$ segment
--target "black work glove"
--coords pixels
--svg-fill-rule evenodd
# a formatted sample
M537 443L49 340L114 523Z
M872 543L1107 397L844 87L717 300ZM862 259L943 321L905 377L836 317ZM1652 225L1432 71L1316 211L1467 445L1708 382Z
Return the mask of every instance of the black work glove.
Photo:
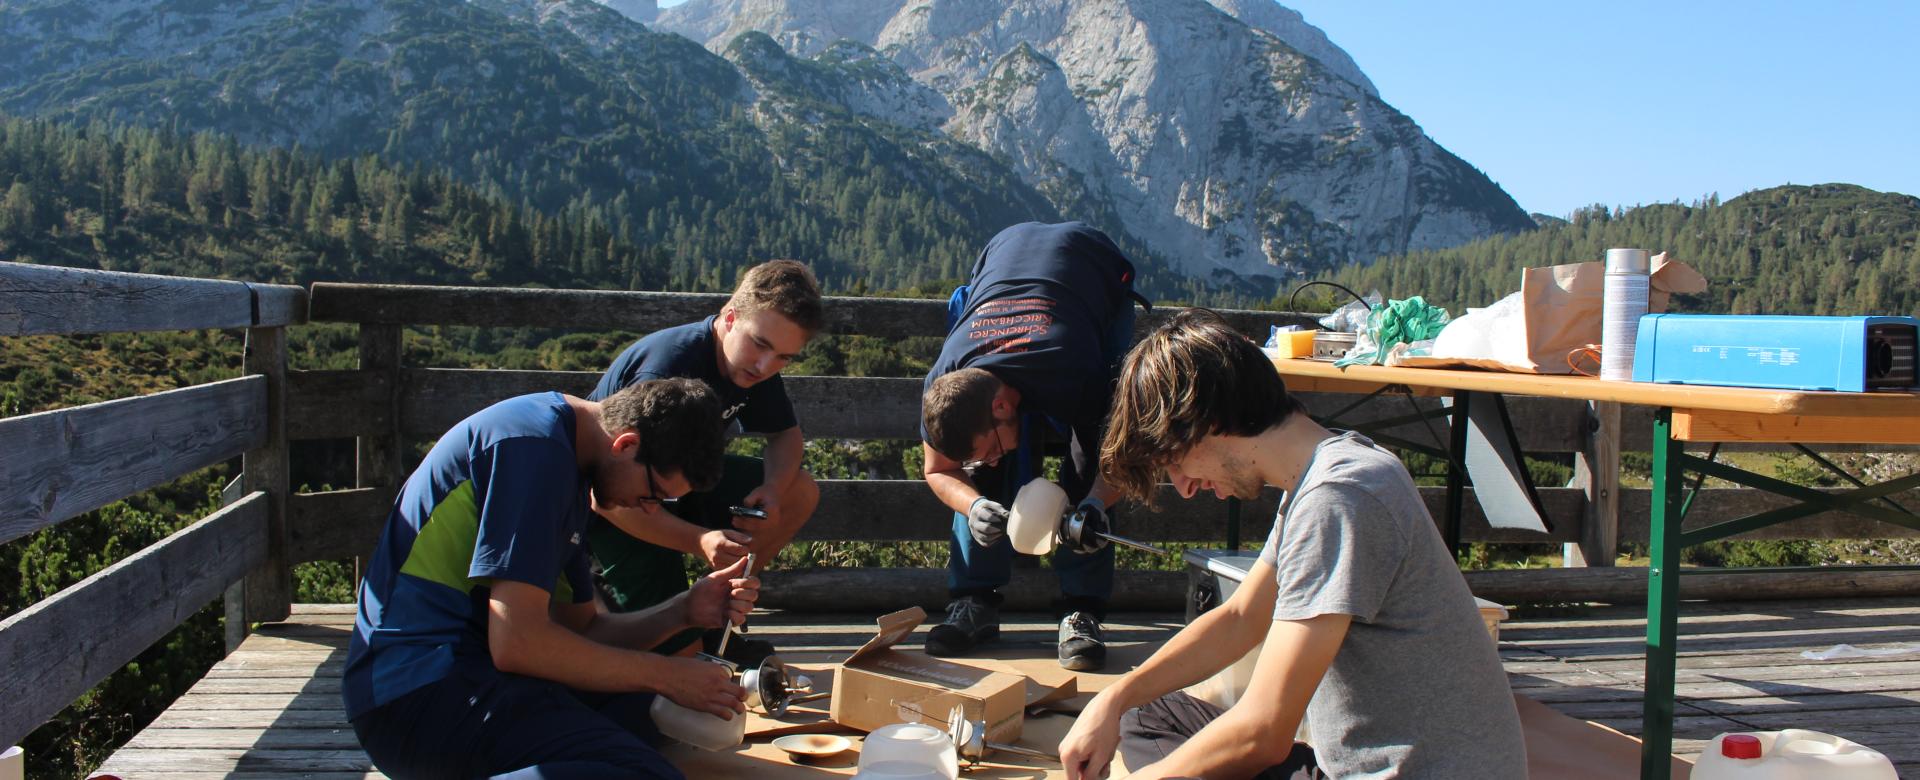
M1095 499L1088 497L1077 506L1074 514L1080 522L1081 528L1077 539L1067 541L1072 544L1073 551L1083 554L1092 554L1109 545L1109 540L1100 535L1111 532L1110 518L1105 508Z
M992 547L1005 538L1009 515L1008 510L1000 504L981 496L972 503L967 516L969 530L976 543L983 547Z

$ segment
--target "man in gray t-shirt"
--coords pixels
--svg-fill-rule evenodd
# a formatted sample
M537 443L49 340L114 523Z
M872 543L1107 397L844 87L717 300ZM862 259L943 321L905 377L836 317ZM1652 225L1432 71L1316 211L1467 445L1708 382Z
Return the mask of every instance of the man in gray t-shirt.
M1123 494L1145 499L1163 470L1185 498L1208 488L1220 496L1253 497L1267 484L1288 492L1263 554L1233 597L1177 633L1152 658L1094 697L1059 747L1069 778L1098 778L1119 751L1136 777L1318 777L1524 778L1526 751L1506 677L1467 589L1406 471L1396 458L1359 434L1330 432L1306 416L1259 349L1207 310L1187 310L1141 341L1125 361L1102 454L1108 481ZM1259 648L1249 689L1225 711L1179 692ZM1303 714L1309 715L1312 749L1292 741Z

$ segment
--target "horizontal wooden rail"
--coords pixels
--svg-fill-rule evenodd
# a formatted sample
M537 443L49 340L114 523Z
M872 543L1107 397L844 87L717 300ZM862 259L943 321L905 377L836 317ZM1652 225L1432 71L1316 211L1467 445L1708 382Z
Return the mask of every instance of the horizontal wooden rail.
M142 396L0 420L0 483L8 486L0 499L0 544L244 453L266 443L266 379L257 375Z
M783 379L809 438L854 439L918 439L921 378L875 378L785 375ZM406 436L433 439L462 419L492 403L521 394L553 390L579 395L589 394L601 376L600 372L414 368L401 371L403 391L400 401L401 432ZM380 371L289 371L289 437L296 439L340 438L381 433L388 423L386 378ZM1510 406L1523 449L1536 453L1566 453L1580 449L1586 416L1583 403L1558 399L1515 398ZM1354 424L1407 415L1413 409L1401 399L1379 399L1342 418ZM1352 402L1352 395L1304 393L1300 397L1314 413L1331 413ZM1431 443L1434 433L1415 421L1393 429L1397 435L1416 442ZM1437 399L1421 398L1416 403L1421 410L1438 408ZM1433 430L1445 436L1446 421L1432 420Z
M929 568L809 568L765 573L760 606L803 612L881 612L915 604L936 612L948 601L944 570ZM1837 567L1830 570L1734 574L1689 569L1681 587L1685 599L1747 600L1908 596L1920 592L1920 571L1863 571ZM1647 569L1622 567L1507 570L1464 572L1469 588L1477 596L1507 605L1549 602L1594 602L1644 605L1647 586ZM1115 571L1113 603L1120 609L1146 611L1183 611L1189 577L1184 571ZM1059 594L1058 579L1047 569L1015 569L1011 582L1000 591L1005 598L1003 610L1050 610Z
M305 321L307 294L302 287L117 272L0 262L0 336L212 329L285 326Z
M396 492L391 487L371 487L334 491L296 494L290 497L288 504L290 547L289 558L293 563L324 560L337 560L370 554L378 542Z
M7 703L0 707L0 743L14 744L195 613L266 557L267 495L254 492L173 535L0 622L0 691L6 691Z
M951 533L950 515L919 480L821 480L821 510L799 534L799 540L885 542L946 540ZM376 543L394 493L388 488L372 488L293 495L290 505L294 561L329 560L368 554ZM1163 484L1156 511L1129 505L1118 518L1121 533L1148 541L1205 541L1224 537L1224 505L1209 494L1183 500ZM1541 499L1556 527L1548 534L1490 527L1469 488L1463 516L1463 540L1470 542L1521 543L1558 543L1576 540L1584 496L1579 488L1540 488ZM1738 539L1807 539L1916 538L1918 532L1845 513L1825 513L1743 535ZM1786 500L1748 489L1704 489L1686 525L1696 528L1780 505ZM1649 491L1643 488L1622 491L1621 541L1643 543L1648 539L1647 512ZM1277 492L1269 489L1259 498L1243 503L1244 538L1252 542L1264 541L1277 505ZM1444 487L1423 487L1420 491L1430 513L1438 516L1444 505ZM1920 505L1920 490L1898 498L1910 506Z
M699 320L718 311L728 299L725 294L643 291L613 291L328 283L314 283L312 290L312 320L369 324L560 328L594 330L616 329L647 332ZM937 336L945 334L946 300L830 296L825 299L826 332L882 337ZM1312 325L1310 315L1249 310L1218 310L1236 329L1264 339L1269 325ZM1159 307L1139 320L1138 328L1153 328L1179 307Z

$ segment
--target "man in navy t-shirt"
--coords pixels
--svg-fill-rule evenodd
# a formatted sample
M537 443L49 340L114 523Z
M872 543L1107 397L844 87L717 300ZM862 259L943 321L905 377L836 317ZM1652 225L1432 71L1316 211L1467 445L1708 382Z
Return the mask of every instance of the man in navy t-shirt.
M660 738L648 713L655 695L722 717L744 717L744 692L719 664L646 652L687 626L712 628L743 621L759 586L739 565L717 572L684 595L648 611L614 615L596 607L583 538L592 506L630 507L666 501L718 479L725 436L720 403L709 388L688 379L637 384L599 403L550 392L507 399L470 416L442 436L400 490L358 593L356 619L344 676L344 703L357 737L380 770L394 778L434 777L677 778L681 775L650 746Z
M805 442L779 373L822 326L821 293L812 274L800 262L776 259L747 270L733 295L715 317L658 331L632 344L615 360L590 396L593 400L608 396L636 382L676 376L703 381L720 396L725 416L746 432L766 435L765 459L728 455L720 482L709 489L695 490L668 510L654 504L631 510L612 510L590 524L589 542L614 608L620 612L661 604L688 587L683 554L697 555L715 571L730 565L751 551L763 570L811 516L818 502L818 486L801 467ZM736 637L726 648L729 659L750 667L774 649L767 642ZM698 631L685 634L661 645L661 653L691 648ZM631 535L611 521L611 511L632 515L626 521L640 533ZM744 505L764 510L765 519L734 515L729 508ZM713 650L720 632L708 632L707 649Z
M1134 317L1133 267L1108 236L1082 223L1015 225L994 236L976 263L968 285L957 290L949 304L948 333L941 352L927 375L923 400L923 471L929 487L954 513L948 579L950 602L946 621L930 629L926 646L933 655L963 655L998 635L999 588L1010 580L1012 549L1004 540L1009 505L1020 487L1039 474L1045 444L1066 445L1060 483L1092 528L1105 528L1115 495L1098 476L1097 454L1119 360L1130 341ZM1106 651L1100 627L1112 586L1113 554L1102 539L1090 535L1084 548L1057 548L1052 561L1062 587L1058 652L1061 665L1076 670L1100 669Z

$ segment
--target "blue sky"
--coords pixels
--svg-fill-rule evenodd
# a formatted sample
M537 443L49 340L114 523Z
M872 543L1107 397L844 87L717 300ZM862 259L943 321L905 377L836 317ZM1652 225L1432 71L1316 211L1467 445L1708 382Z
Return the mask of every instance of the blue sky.
M1526 210L1562 216L1592 202L1627 206L1696 198L1717 191L1724 200L1749 190L1791 183L1848 182L1879 190L1920 193L1920 58L1912 39L1920 32L1920 2L1614 1L1602 3L1376 0L1291 0L1284 4L1300 12L1352 56L1388 102L1415 120L1431 137L1499 182Z
M1529 211L1561 216L1593 202L1619 206L1695 199L1716 191L1725 200L1746 191L1789 183L1844 182L1920 196L1920 45L1920 0L1808 2L1700 0L1583 3L1476 0L1289 0L1282 4L1299 11L1353 57L1388 102L1415 120L1439 143L1488 174Z

